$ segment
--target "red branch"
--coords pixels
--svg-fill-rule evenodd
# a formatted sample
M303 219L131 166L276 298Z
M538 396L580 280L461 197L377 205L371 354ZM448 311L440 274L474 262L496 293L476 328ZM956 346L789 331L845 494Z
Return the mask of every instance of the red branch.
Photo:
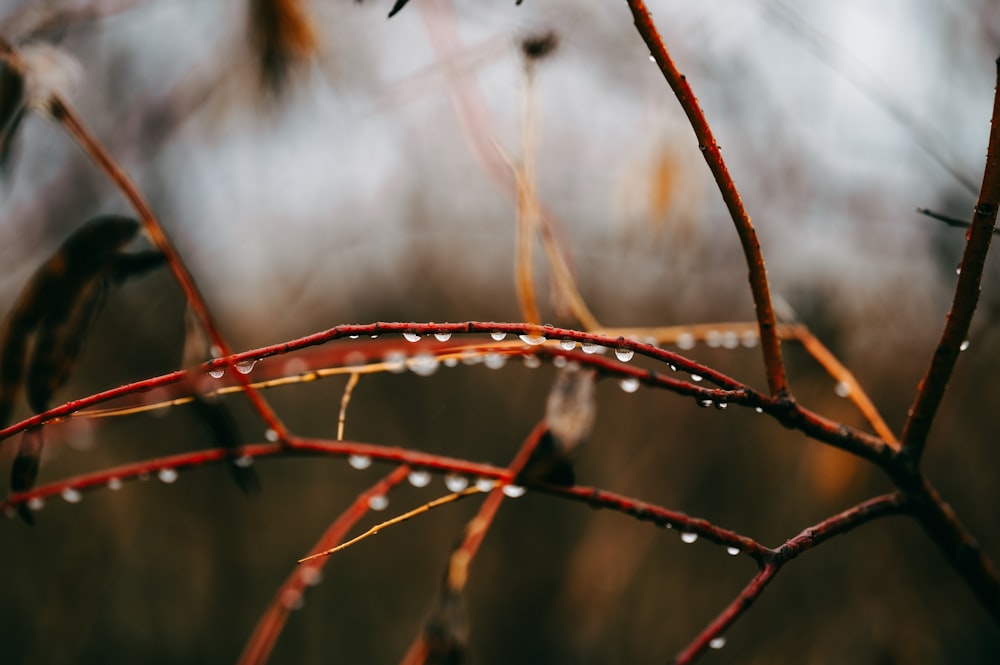
M996 223L998 207L1000 203L1000 58L997 62L997 82L985 168L979 197L971 225L966 235L966 244L960 267L952 305L947 317L945 326L926 373L921 382L901 438L903 451L915 467L919 464L934 417L941 402L963 344L967 340L971 321L978 303L982 273Z
M685 76L678 70L658 32L650 14L643 0L628 0L636 27L687 116L699 142L699 147L713 175L736 228L749 269L749 279L759 327L770 392L773 397L791 399L783 362L775 315L772 305L764 260L756 233L706 118Z

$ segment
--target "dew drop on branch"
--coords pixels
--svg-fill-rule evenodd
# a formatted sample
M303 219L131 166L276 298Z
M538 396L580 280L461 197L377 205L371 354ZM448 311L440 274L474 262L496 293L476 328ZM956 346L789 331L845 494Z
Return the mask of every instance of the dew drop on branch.
M406 371L406 354L400 351L389 351L383 358L383 362L385 365L388 372L398 374Z
M737 348L740 343L738 335L733 331L727 331L723 333L722 340L722 344L723 348L730 350Z
M120 478L112 477L107 482L107 488L112 491L120 490L123 486L123 482Z
M849 382L845 381L841 381L836 384L834 391L838 397L844 398L848 397L851 393L851 386Z
M493 480L488 478L480 478L475 481L475 487L481 492L488 492L493 489L495 484Z
M368 505L371 510L376 511L381 511L386 509L389 504L389 500L387 496L383 495L376 495L369 498Z
M254 459L251 455L243 454L233 460L233 464L237 467L243 469L250 468L254 463Z
M582 342L581 345L581 349L584 353L588 354L592 354L596 353L598 349L598 345L594 343L590 342Z
M633 393L637 391L640 385L640 380L636 377L626 377L619 380L619 385L622 390L627 393Z
M740 549L737 547L733 546L729 546L726 550L727 554L731 556L735 556L739 554L740 554Z
M483 362L486 367L490 369L500 369L504 367L507 361L507 357L505 354L495 353L488 353L483 356Z
M61 491L61 496L65 502L73 504L78 503L82 500L82 494L78 489L69 487Z
M537 356L533 354L530 354L522 356L522 361L524 366L530 369L534 369L541 366L541 359Z
M715 405L716 409L720 410L724 410L728 408L728 403L724 401L720 401L715 403Z
M752 330L746 330L741 337L741 343L746 348L755 348L759 342L759 337L757 332Z
M499 331L495 331L490 333L491 338L496 341L503 341L506 337L506 333Z
M763 414L764 412L763 408L759 406L757 407L755 407L754 412L758 414Z
M266 440L273 443L278 441L279 437L278 433L275 429L271 428L266 428L264 435Z
M561 349L567 351L571 351L575 349L576 345L576 341L571 339L562 339L559 344Z
M27 503L28 508L33 511L38 511L42 510L45 506L45 500L41 497L32 497Z
M372 458L366 455L353 454L348 457L348 463L353 469L362 470L369 468L372 463Z
M960 344L959 349L960 351L964 351L968 349L970 345L970 341L969 340L965 340Z
M716 650L721 649L725 646L726 642L726 638L723 636L719 636L712 639L709 643L709 647Z
M533 346L544 344L548 339L543 335L537 335L523 334L518 336L524 343Z
M680 539L687 544L692 544L698 540L698 534L693 532L682 532L680 535Z
M697 399L697 405L703 408L708 408L712 406L714 402L710 399Z
M615 349L615 355L618 360L622 362L628 362L632 359L634 355L634 351L632 349L621 347Z
M245 360L247 361L242 361L235 364L235 368L237 372L244 375L249 374L253 369L256 363L256 360Z
M300 609L304 606L304 600L301 592L294 589L286 589L281 596L281 604L287 609L292 611Z
M568 358L561 356L555 356L552 361L553 366L560 369L565 368L569 363Z
M468 480L466 477L456 474L447 474L444 478L444 482L449 491L454 492L460 492L466 489L468 485Z
M431 376L438 370L440 361L437 357L429 353L423 353L413 356L407 363L408 367L413 373L419 376Z
M429 471L421 469L411 471L408 475L408 480L411 485L418 488L422 488L427 486L430 483L432 476Z
M510 498L518 498L524 495L526 491L524 487L517 485L513 485L507 484L502 489L504 495Z
M722 335L720 331L712 329L714 330L709 330L706 334L705 341L706 345L711 348L719 348L722 344Z
M317 566L312 566L308 565L302 567L300 574L303 584L310 587L315 586L322 582L323 576L322 570Z
M434 334L435 339L441 342L447 342L451 337L453 333L447 332L439 332Z
M357 334L348 335L349 339L354 340L358 339L361 336Z
M442 361L445 366L451 368L456 367L459 362L458 358L453 356L449 356Z
M221 367L215 367L209 370L208 373L211 377L218 379L223 377L225 373L225 367L219 366Z
M178 473L175 468L166 467L159 470L157 475L160 481L167 484L173 484L178 478Z
M422 338L419 334L411 332L403 332L402 334L405 340L412 343L418 342Z
M679 335L676 342L677 347L682 350L691 350L695 345L695 337L690 333L685 332Z

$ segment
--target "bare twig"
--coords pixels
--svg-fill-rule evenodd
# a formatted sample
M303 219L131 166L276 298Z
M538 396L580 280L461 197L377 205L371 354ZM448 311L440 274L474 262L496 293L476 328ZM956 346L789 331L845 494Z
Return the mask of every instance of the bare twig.
M706 118L685 76L678 70L658 32L651 16L643 0L628 0L635 24L650 52L688 117L699 143L700 149L715 179L736 228L749 269L749 279L759 327L770 392L773 397L791 399L780 344L764 261L756 233Z

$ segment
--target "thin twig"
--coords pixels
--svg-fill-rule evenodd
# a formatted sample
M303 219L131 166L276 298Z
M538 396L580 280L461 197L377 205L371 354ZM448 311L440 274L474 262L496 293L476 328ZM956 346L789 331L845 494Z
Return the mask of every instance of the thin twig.
M61 123L82 148L118 188L133 207L153 243L165 256L171 269L182 289L189 304L195 313L213 344L225 359L232 355L231 349L221 334L201 293L178 253L164 231L148 203L126 173L118 164L95 135L90 132L70 106L60 96L54 95L49 103L51 115ZM286 441L289 435L284 425L261 395L249 387L249 378L236 371L237 379L246 389L247 396L268 427L276 432L280 441Z
M997 82L985 168L979 197L971 225L966 235L966 243L951 308L947 316L945 325L929 366L920 384L901 438L903 452L911 465L918 466L925 446L927 437L963 344L968 338L970 325L979 299L982 274L997 218L997 208L1000 203L1000 58L997 62Z
M699 146L717 184L736 228L749 269L749 280L759 327L770 392L773 397L791 398L786 375L764 261L756 233L706 118L685 76L678 70L658 32L650 14L643 0L627 0L638 31L686 114L699 142Z

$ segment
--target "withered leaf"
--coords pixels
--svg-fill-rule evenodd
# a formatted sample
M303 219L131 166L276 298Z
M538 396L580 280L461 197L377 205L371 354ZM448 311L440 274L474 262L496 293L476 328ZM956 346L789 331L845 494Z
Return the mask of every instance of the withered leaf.
M38 475L42 446L42 433L40 428L32 428L23 432L17 453L12 466L11 481L11 490L17 493L30 490L34 485ZM34 518L33 514L24 501L18 504L18 513L23 520L30 525L34 525Z
M596 412L595 388L596 376L594 370L582 369L578 364L569 364L558 373L547 400L545 421L547 429L521 472L517 475L517 483L539 482L567 486L575 484L575 475L573 464L579 444L587 437L592 429Z
M303 6L302 0L250 0L250 13L251 40L257 54L261 80L272 93L279 94L282 90L293 66L313 56L318 49L318 41L312 24Z
M140 227L136 220L119 216L102 216L89 221L68 237L56 253L38 269L20 295L5 323L0 342L0 425L8 421L19 388L24 380L30 406L37 412L47 410L52 395L64 384L80 352L87 329L99 310L108 286L147 271L163 263L165 258L158 252L142 252L135 254L119 254L120 249L136 235ZM35 343L29 355L28 344L31 336L37 333Z
M196 415L205 425L217 443L227 451L228 464L231 474L241 491L248 495L260 494L261 488L259 478L253 466L245 463L246 458L241 455L241 438L236 420L225 404L213 398L196 395L192 404Z
M452 588L445 580L423 628L423 638L427 648L427 657L424 665L460 665L465 661L468 639L468 621L464 598L460 590Z

